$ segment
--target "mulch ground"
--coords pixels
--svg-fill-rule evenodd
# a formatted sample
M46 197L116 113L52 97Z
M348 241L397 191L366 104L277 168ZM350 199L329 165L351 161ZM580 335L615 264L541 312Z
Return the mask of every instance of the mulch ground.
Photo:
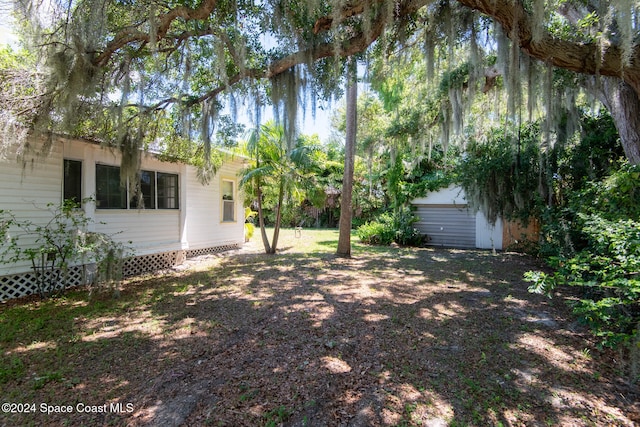
M359 253L349 260L326 254L312 255L290 252L274 256L244 251L228 256L203 258L175 272L132 280L122 294L139 296L141 304L99 318L75 318L76 341L83 345L64 362L74 377L68 381L51 381L38 390L25 392L25 400L74 406L71 414L0 414L0 425L79 425L354 426L489 426L609 426L631 426L640 421L639 390L628 382L624 353L598 349L586 329L577 323L566 303L571 294L559 295L551 299L529 293L522 277L524 271L541 268L534 259L520 254L454 250L391 248ZM18 346L3 345L3 352L18 352ZM26 385L16 381L2 386L20 388ZM153 293L166 285L173 291Z

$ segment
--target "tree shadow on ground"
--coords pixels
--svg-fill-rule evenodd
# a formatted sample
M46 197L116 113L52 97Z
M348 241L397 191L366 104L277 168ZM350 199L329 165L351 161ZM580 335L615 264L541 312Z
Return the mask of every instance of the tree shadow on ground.
M632 425L626 414L638 392L619 381L610 353L598 351L570 316L564 302L528 294L521 273L536 266L525 256L474 251L387 248L373 252L359 251L353 259L342 259L329 254L241 255L221 259L220 264L205 271L141 279L127 288L129 302L95 319L75 322L83 344L74 349L73 371L78 374L67 394L91 402L113 401L132 402L134 409L129 413L55 415L47 420L138 425L308 425L312 426L455 425ZM42 389L50 392L65 385L53 383ZM42 398L40 391L30 397Z
M531 267L529 260L522 257L450 250L378 250L376 256L344 260L331 255L313 256L292 254L279 258L251 255L228 261L213 277L218 288L205 288L197 295L197 309L183 315L197 318L200 313L216 313L216 321L230 331L217 350L199 359L221 374L217 394L231 400L216 402L216 408L242 408L237 416L218 413L209 417L220 422L263 421L278 408L286 408L290 425L383 425L436 423L489 425L541 422L558 425L591 418L595 412L608 408L610 420L622 415L616 409L625 404L614 388L602 387L602 376L613 373L598 371L589 346L563 306L526 292L521 267Z

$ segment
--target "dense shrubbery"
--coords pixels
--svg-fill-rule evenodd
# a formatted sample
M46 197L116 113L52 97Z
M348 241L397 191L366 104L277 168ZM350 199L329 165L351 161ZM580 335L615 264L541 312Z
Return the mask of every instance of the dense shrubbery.
M533 282L529 290L551 296L558 285L580 287L579 299L572 303L575 314L590 327L603 346L626 348L631 352L632 367L640 365L640 167L625 164L615 129L609 115L594 117L583 117L581 125L583 133L572 138L558 139L553 147L546 147L537 125L525 124L517 136L508 136L502 129L490 133L484 141L472 141L458 169L459 180L473 206L483 211L488 218L505 217L540 218L542 226L537 254L546 260L555 271L550 274L539 271L527 273L526 280ZM639 369L632 370L633 379L638 380Z
M602 345L613 347L623 344L630 348L632 361L640 356L639 338L640 334L640 205L640 166L626 166L600 181L588 182L583 189L573 192L566 207L549 211L545 233L545 249L548 261L556 271L549 275L542 272L529 272L525 278L532 283L530 291L551 295L556 287L562 285L581 286L583 291L581 299L573 303L574 311L598 336ZM631 372L635 380L639 372Z
M378 220L365 223L357 229L357 235L363 243L378 245L389 245L394 242L401 245L410 246L415 246L420 245L423 241L423 236L413 226L418 219L409 207L404 207L392 213L385 213L379 216Z
M493 130L483 141L471 140L457 168L458 181L473 209L481 210L491 223L495 223L498 217L510 219L517 218L524 221L539 215L541 206L546 198L548 189L547 180L543 178L540 143L540 129L536 123L523 125L521 131L515 134L502 128Z
M360 226L357 230L357 234L359 238L363 243L375 245L389 245L393 242L395 233L389 214L382 214L378 221L374 221L368 222Z

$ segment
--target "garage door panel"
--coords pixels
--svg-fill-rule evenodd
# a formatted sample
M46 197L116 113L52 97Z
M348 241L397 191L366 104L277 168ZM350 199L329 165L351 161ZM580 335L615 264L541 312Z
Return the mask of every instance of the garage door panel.
M428 236L428 245L450 247L475 248L475 240L476 226L475 215L465 208L453 207L432 207L424 206L417 206L416 214L420 219L414 226L423 234Z

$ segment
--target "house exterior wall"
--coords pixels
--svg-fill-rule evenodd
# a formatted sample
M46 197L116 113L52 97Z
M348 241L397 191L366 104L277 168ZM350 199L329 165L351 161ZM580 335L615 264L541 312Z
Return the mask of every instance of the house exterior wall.
M243 164L242 159L229 156L209 184L203 186L197 179L196 168L184 164L163 162L145 152L141 160L141 170L178 174L179 198L179 209L101 209L92 202L82 204L85 214L91 221L91 231L104 233L132 248L136 257L153 254L172 253L171 259L178 260L182 257L175 254L192 249L231 247L241 246L244 242L244 218L242 194L238 189L238 173ZM60 206L63 196L63 159L82 161L82 198L96 197L96 164L120 166L120 154L88 142L58 138L46 156L28 163L26 168L16 161L16 152L8 152L0 161L0 209L9 210L22 220L30 220L39 224L46 224L52 216L46 205ZM233 180L235 187L234 205L236 213L235 222L221 222L221 179ZM9 265L0 263L0 276L29 272L31 267L26 261Z
M181 209L101 209L92 203L87 203L84 207L87 216L93 218L94 231L109 235L115 240L132 247L136 256L162 252L182 250L181 235ZM119 154L94 144L88 144L82 141L74 141L64 140L64 159L82 160L83 177L82 194L83 198L95 197L96 191L95 168L96 164L119 166L121 159ZM148 153L143 153L141 161L141 169L175 174L179 175L178 183L182 180L187 166L175 163L161 162ZM187 195L184 191L179 191L179 206L184 206ZM62 161L59 161L59 167L62 168Z
M52 216L47 208L48 204L59 205L62 193L62 146L55 144L46 156L38 156L24 165L17 160L18 152L10 149L0 155L0 210L10 210L18 219L31 221L35 224L46 225ZM31 267L28 262L24 261L8 265L0 265L0 275L28 271ZM24 240L25 244L33 243L33 241ZM41 143L34 143L37 149Z
M207 185L202 185L198 179L195 167L187 166L186 179L187 190L190 196L187 201L186 209L188 213L186 225L186 245L185 249L192 250L211 247L213 242L217 245L242 245L244 241L244 224L245 220L242 199L242 194L239 190L239 179L238 174L243 164L241 159L230 157ZM221 189L223 180L228 180L234 183L235 198L234 202L235 214L235 222L222 222L222 194Z

